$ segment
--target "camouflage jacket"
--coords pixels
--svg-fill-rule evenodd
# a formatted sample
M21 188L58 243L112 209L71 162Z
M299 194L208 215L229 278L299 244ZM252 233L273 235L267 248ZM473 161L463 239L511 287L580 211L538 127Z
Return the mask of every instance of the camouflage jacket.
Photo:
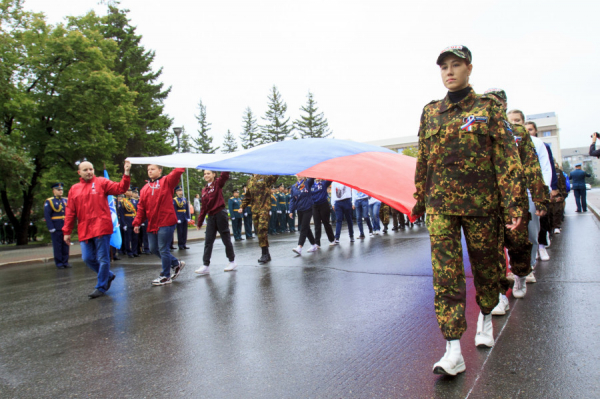
M562 202L568 195L566 183L566 178L563 172L560 168L556 168L557 180L557 186L559 193L559 195L553 198L552 197L552 201L557 202Z
M500 206L508 210L510 216L515 217L522 216L523 208L517 204L526 196L522 180L522 168L512 132L501 105L493 98L478 95L472 90L464 99L454 105L447 96L443 100L433 101L425 106L421 118L419 134L419 146L415 176L416 192L414 196L417 201L412 213L416 215L424 213L466 216L490 216L498 213Z
M247 206L251 206L251 210L253 214L257 214L261 211L269 211L271 208L271 187L277 180L278 176L274 175L255 175L247 182L247 191L241 205L244 210Z
M532 198L537 210L547 210L546 206L550 199L548 187L544 183L543 177L540 165L533 142L530 135L524 127L520 125L513 124L512 128L519 155L523 169L523 175L525 187L530 191Z

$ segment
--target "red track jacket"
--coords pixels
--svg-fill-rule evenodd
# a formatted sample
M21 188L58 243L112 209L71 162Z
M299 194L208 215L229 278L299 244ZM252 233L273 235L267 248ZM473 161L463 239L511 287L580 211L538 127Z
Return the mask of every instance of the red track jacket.
M107 198L108 195L115 195L124 194L130 185L130 176L123 175L122 180L118 183L112 181L101 177L93 177L88 183L80 177L80 182L71 187L68 194L69 199L65 211L65 221L63 229L64 235L71 235L76 217L78 220L78 227L79 241L84 241L104 235L111 235L113 232L113 226L111 214Z
M203 188L201 196L201 211L197 221L197 226L202 226L207 215L213 215L225 208L225 205L222 193L222 189L229 178L229 172L222 172L218 178L211 184Z
M134 227L139 226L146 220L148 220L147 227L147 231L153 233L157 233L160 227L171 226L177 224L177 219L173 204L174 189L178 185L181 176L185 170L184 168L176 168L171 173L156 180L148 182L142 189L140 193L140 200L138 204L137 214L132 224Z

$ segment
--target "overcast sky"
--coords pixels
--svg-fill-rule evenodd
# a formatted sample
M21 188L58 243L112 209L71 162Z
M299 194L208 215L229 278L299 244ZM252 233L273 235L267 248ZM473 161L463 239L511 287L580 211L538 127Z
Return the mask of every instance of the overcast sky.
M162 83L173 88L166 102L166 112L174 119L174 126L184 125L188 133L196 133L199 99L206 106L215 144L220 145L227 129L239 137L244 109L249 106L261 122L267 108L267 98L273 85L277 86L288 106L288 116L296 120L310 90L328 120L335 138L368 141L416 134L422 109L430 100L443 98L446 93L435 61L440 51L448 45L463 44L472 50L474 67L471 83L479 94L491 87L502 87L507 92L509 107L523 110L526 115L554 111L559 119L561 148L589 146L591 132L600 131L599 109L600 81L600 3L596 0L572 1L429 1L237 0L200 1L184 0L121 0L121 8L130 9L129 15L145 47L156 52L154 68L163 67ZM66 15L80 15L92 10L104 15L105 7L97 0L25 0L25 9L44 12L51 23L61 22Z

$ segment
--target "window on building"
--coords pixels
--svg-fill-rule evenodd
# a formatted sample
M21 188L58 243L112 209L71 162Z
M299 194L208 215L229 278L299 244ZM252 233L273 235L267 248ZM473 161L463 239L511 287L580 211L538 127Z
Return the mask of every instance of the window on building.
M542 136L544 137L548 137L552 135L551 133L553 132L549 131L544 131Z

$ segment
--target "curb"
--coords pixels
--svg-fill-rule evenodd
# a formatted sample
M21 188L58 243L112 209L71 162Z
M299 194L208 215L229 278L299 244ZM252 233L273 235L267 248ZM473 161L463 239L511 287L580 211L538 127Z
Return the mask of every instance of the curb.
M600 211L593 206L589 203L587 203L587 207L592 211L598 220L600 220Z

